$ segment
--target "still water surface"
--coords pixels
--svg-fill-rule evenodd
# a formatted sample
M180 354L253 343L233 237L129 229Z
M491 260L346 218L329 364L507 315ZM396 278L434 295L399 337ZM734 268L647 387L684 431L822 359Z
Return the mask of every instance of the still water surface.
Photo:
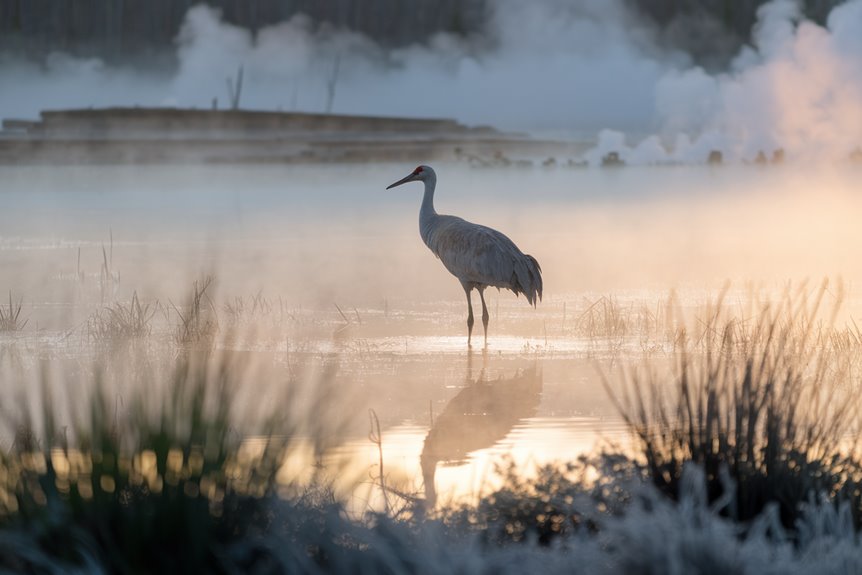
M224 344L263 355L285 368L335 361L337 388L351 399L343 448L370 477L379 469L379 448L367 438L369 409L380 419L386 476L433 499L478 494L504 454L520 465L572 459L607 441L622 442L627 436L601 382L626 380L620 374L646 364L664 366L673 362L673 313L705 304L729 281L736 306L750 289L777 289L787 281L840 275L849 283L851 303L857 299L852 284L860 271L853 247L860 245L858 171L852 167L786 168L639 167L622 169L480 170L442 164L438 169L437 208L502 230L542 264L546 297L535 310L509 293L489 292L490 325L488 349L466 347L466 311L461 288L421 242L418 233L419 183L386 191L386 185L406 175L414 166L384 165L232 167L0 167L0 199L5 207L0 228L0 289L23 298L30 322L22 334L0 337L0 344L34 370L32 358L83 362L92 356L85 332L88 318L105 303L137 297L165 309L182 299L193 281L206 275L216 277L211 297L222 327L256 334ZM153 316L153 338L171 338L170 311Z

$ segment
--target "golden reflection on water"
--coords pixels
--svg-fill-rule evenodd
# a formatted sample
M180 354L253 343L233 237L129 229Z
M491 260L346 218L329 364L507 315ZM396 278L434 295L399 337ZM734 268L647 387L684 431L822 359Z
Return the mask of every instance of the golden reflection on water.
M426 437L420 458L426 502L433 507L437 499L435 476L438 464L457 464L464 461L469 453L492 447L507 436L514 426L520 421L534 415L539 403L543 380L541 372L537 366L533 366L530 370L490 382L481 376L476 381L468 380L461 391L450 400L443 411L434 421Z
M424 500L426 506L474 501L483 494L500 485L501 478L495 471L498 465L510 460L524 476L529 477L537 465L575 460L579 456L591 453L604 441L622 443L628 436L621 419L586 416L536 416L542 396L545 377L537 360L530 367L513 370L505 375L492 375L489 353L485 351L468 351L463 383L438 413L428 412L429 425L402 423L383 431L379 446L369 438L355 438L343 444L336 455L347 468L342 474L343 481L337 488L352 490L351 512L361 513L370 509L383 510L387 504L385 491L381 486L381 472L386 490ZM294 456L285 463L283 476L294 478L313 461ZM482 364L474 366L474 359L480 356ZM355 478L360 478L359 485L350 482ZM384 466L380 470L381 451Z
M428 503L446 503L473 501L484 493L500 485L500 479L495 473L495 469L507 456L529 478L534 466L557 461L569 461L591 452L605 440L623 442L628 436L621 421L589 417L565 418L528 418L521 420L503 437L489 445L471 450L466 446L463 458L436 462L434 475L426 478L434 484L423 483L422 453L430 428L403 424L383 433L384 470L390 483L395 482L400 492L423 493ZM361 512L367 507L378 510L383 508L383 500L378 485L371 481L377 474L378 456L377 447L367 441L357 440L345 444L343 450L351 455L355 471L365 471L368 481L354 492L353 510ZM464 437L466 444L470 438Z

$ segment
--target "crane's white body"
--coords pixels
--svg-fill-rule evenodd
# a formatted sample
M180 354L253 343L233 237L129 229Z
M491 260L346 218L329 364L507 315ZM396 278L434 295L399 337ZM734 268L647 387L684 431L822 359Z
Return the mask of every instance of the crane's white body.
M471 338L473 316L470 292L474 288L479 291L483 309L483 323L487 342L488 313L483 294L487 286L512 290L516 295L524 294L530 304L535 306L542 297L542 284L541 269L535 258L522 252L508 237L497 230L470 222L455 216L437 214L433 204L436 185L436 174L430 167L420 166L412 174L390 186L390 188L411 181L423 181L425 190L419 217L420 234L424 242L450 272L461 282L468 299L468 344Z

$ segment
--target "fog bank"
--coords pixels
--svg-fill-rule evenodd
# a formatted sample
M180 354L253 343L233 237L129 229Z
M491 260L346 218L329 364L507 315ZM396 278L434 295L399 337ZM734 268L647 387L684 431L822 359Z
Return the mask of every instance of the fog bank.
M760 7L751 45L741 49L728 69L714 74L692 64L690 55L664 47L653 25L629 11L621 1L586 0L574 6L560 0L525 3L501 0L493 3L481 33L466 37L444 34L406 48L386 49L361 34L318 25L302 15L255 33L223 22L219 11L201 5L189 9L175 43L177 68L158 72L106 66L103 62L55 54L37 63L0 56L0 117L35 117L41 109L119 105L211 107L215 98L223 108L227 102L226 82L243 65L245 80L241 103L244 108L274 109L359 114L452 117L468 124L485 124L561 137L594 138L604 130L598 151L615 146L631 164L665 160L702 161L711 149L719 149L730 159L752 159L757 152L783 148L791 159L842 159L861 142L862 111L854 104L862 99L862 0L852 0L833 8L824 27L804 19L798 2L775 0Z

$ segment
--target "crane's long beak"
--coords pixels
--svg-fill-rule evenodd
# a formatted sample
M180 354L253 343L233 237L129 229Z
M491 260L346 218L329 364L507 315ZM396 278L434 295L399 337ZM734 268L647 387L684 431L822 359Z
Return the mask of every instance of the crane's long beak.
M387 190L401 185L409 182L412 181L415 176L416 175L412 173L410 174L404 178L390 185L386 188Z

